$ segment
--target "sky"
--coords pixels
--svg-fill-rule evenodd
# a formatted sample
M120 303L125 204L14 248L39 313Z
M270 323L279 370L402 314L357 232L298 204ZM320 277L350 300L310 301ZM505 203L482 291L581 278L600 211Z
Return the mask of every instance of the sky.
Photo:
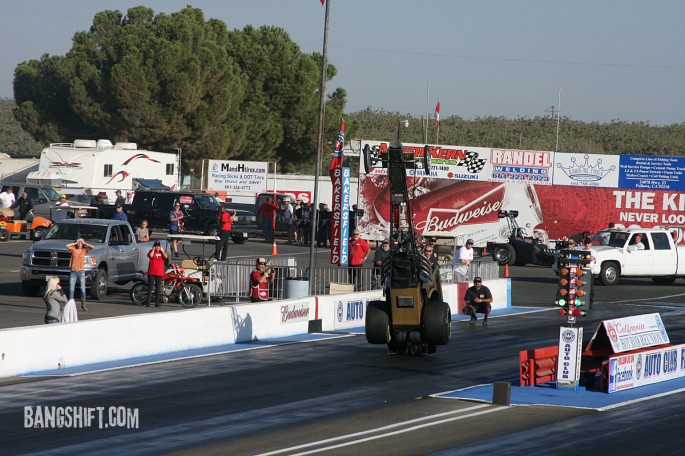
M337 75L327 86L328 93L341 86L348 92L347 113L369 108L404 114L433 116L439 99L441 119L456 115L470 120L479 116L530 117L557 114L574 120L608 122L615 120L663 125L685 122L685 0L330 0L330 26L328 40L328 61L337 67ZM70 49L74 33L89 29L95 13L109 9L125 12L130 7L143 5L168 15L189 5L203 10L206 19L221 19L230 29L266 25L282 27L305 53L322 52L326 8L317 0L0 0L0 97L13 98L13 71L20 62L40 58L42 54L63 55Z

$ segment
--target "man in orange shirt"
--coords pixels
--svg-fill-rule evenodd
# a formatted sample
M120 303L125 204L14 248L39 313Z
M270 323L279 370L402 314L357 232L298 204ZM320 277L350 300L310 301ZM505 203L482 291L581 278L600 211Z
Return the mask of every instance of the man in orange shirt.
M79 238L73 243L65 245L71 253L70 268L70 290L69 299L74 299L76 280L79 279L81 290L81 308L83 311L87 311L86 297L85 266L84 265L85 259L87 253L94 248L94 246L85 242L83 238Z

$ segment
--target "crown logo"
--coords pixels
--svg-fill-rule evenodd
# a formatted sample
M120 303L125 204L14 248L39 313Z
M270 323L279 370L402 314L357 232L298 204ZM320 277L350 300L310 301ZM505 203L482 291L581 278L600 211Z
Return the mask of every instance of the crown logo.
M570 179L582 182L592 182L601 180L609 173L615 170L616 166L612 165L609 169L605 169L601 166L602 162L602 158L598 158L594 166L589 164L589 154L584 154L584 163L578 164L575 157L571 157L571 165L565 168L562 163L557 163L557 167L561 169Z

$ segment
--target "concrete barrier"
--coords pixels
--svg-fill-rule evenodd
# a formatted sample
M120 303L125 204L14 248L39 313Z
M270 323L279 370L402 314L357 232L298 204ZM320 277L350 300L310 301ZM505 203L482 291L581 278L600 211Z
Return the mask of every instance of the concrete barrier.
M258 303L201 308L159 313L104 318L69 323L13 328L0 330L0 377L7 377L42 371L207 347L275 338L308 333L311 320L320 320L322 330L329 331L364 326L366 307L371 300L382 299L382 291L376 291L308 297ZM510 279L495 279L486 282L494 297L493 309L510 308ZM460 283L443 286L443 294L454 315L462 311L464 293L469 284Z

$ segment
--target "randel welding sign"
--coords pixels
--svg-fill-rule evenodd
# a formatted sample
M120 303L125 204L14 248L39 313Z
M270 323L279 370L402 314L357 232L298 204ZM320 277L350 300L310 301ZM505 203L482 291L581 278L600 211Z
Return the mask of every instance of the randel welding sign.
M209 160L209 165L207 186L209 190L224 191L231 193L249 193L253 194L265 192L267 188L268 168L268 162L241 161L231 160Z

